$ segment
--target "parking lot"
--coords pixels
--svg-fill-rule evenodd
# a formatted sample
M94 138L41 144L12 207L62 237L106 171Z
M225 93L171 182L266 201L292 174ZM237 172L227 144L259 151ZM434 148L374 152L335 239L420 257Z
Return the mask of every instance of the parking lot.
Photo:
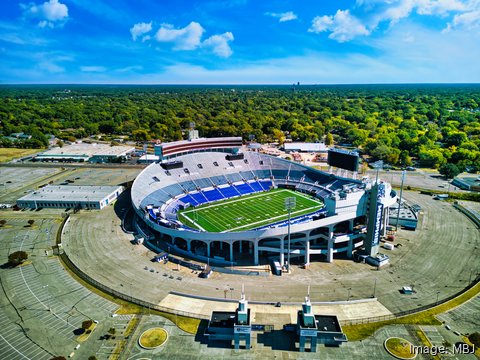
M0 316L0 353L3 359L42 359L51 358L55 355L68 355L73 352L85 358L95 353L95 347L100 347L101 343L96 336L90 337L87 343L75 351L79 337L73 332L79 329L84 320L93 319L99 321L99 331L110 325L112 313L118 309L118 305L103 298L84 287L71 277L51 251L60 222L62 211L57 210L56 216L51 210L45 213L46 219L39 218L39 212L13 212L1 212L0 217L6 219L7 223L0 233L0 263L5 264L9 253L20 250L26 251L30 257L24 265L11 268L4 266L0 269L0 277L2 282ZM32 226L28 226L26 221L33 217L35 221Z
M446 322L444 323L448 325L454 330L460 331L463 333L472 333L480 330L480 296L478 296L473 299L459 307L456 308L446 313L437 316L440 320Z
M0 353L3 360L26 359L35 359L44 360L52 358L52 354L43 349L25 335L23 327L17 324L13 323L4 311L0 309Z
M50 183L54 185L118 185L133 180L143 168L136 167L128 168L122 167L97 167L90 165L72 167L70 166L66 167L60 164L41 167L39 164L26 167L0 166L0 203L14 204L16 200L26 194Z

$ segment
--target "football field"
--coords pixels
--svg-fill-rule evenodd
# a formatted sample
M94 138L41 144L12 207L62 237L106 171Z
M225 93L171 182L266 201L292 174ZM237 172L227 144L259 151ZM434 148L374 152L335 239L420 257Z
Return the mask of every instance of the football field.
M211 232L242 231L256 228L288 219L288 212L285 208L285 199L291 197L296 198L296 207L292 209L291 216L293 218L317 211L323 207L322 201L308 195L285 189L276 189L269 191L225 200L203 205L194 208L190 208L179 212L178 217L179 221L190 227Z

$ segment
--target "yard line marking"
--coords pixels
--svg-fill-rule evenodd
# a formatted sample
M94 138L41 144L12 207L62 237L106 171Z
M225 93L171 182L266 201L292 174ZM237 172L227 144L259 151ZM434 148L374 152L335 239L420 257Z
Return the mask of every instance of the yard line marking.
M260 197L269 196L272 194L268 193L261 193L257 195L251 195L250 194L249 199L257 199ZM217 207L222 205L226 202L222 201L221 202L212 204L201 208L203 209L201 210L209 209L213 207ZM242 196L240 198L233 200L232 200L228 202L229 204L239 202L244 202L246 197ZM277 191L274 193L280 193L288 191L289 190L283 189ZM195 209L191 209L193 210L188 210L184 212L182 212L182 214L189 213L195 211Z
M229 232L240 229L245 227L255 225L264 222L269 221L280 218L285 216L285 214L274 217L273 217L263 220L251 223L235 228L230 229L222 232ZM300 213L308 210L312 210L316 208L317 207L313 207L311 208L298 210L298 211L290 213L293 215L297 213Z
M180 214L196 226L202 231L207 231L199 225L199 224L192 220L184 213L182 214Z

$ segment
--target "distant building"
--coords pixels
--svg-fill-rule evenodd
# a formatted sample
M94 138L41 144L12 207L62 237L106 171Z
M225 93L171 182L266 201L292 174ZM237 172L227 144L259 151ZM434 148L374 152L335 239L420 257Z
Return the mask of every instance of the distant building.
M19 140L26 140L31 139L32 136L27 134L25 134L22 132L18 133L12 133L10 136L11 138L15 138Z
M115 201L124 189L122 186L85 186L63 185L56 186L52 185L48 185L40 189L34 191L17 200L17 206L24 208L29 208L33 209L40 208L70 208L93 209L101 209Z
M27 140L32 138L32 136L30 135L25 134L22 132L18 133L13 133L9 135L11 136L4 136L1 138L8 140L12 142L16 142L22 140Z
M128 156L135 151L135 148L130 146L112 146L108 144L92 143L94 144L80 143L76 143L60 148L54 148L46 151L38 155L34 158L34 161L70 162L85 162L98 163L121 162Z
M464 177L462 178L458 177L453 179L452 184L454 186L456 186L464 190L480 192L480 177L474 178L476 177Z
M190 130L188 133L188 139L189 141L197 139L201 138L199 136L199 134L198 130Z
M145 154L139 158L137 162L143 164L150 164L159 161L159 156L154 155L150 154Z
M327 152L329 148L323 143L316 143L296 142L293 142L289 143L284 143L284 148L285 152L304 152L323 153L327 153Z

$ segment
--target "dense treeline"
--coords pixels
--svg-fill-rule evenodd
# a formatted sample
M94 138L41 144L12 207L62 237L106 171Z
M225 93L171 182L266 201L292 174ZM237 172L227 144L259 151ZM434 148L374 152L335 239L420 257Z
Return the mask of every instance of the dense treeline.
M20 132L31 134L39 147L46 144L45 134L52 134L66 141L102 133L111 136L126 135L138 141L157 139L168 141L182 139L191 121L203 136L241 136L246 140L252 133L259 142L274 141L283 142L287 138L297 141L321 141L326 139L341 144L350 144L376 159L382 159L394 165L410 165L413 157L426 166L438 167L448 162L464 167L480 165L480 85L390 85L350 86L102 86L59 85L55 86L0 86L0 130L2 135ZM10 140L3 139L1 146L11 146Z

